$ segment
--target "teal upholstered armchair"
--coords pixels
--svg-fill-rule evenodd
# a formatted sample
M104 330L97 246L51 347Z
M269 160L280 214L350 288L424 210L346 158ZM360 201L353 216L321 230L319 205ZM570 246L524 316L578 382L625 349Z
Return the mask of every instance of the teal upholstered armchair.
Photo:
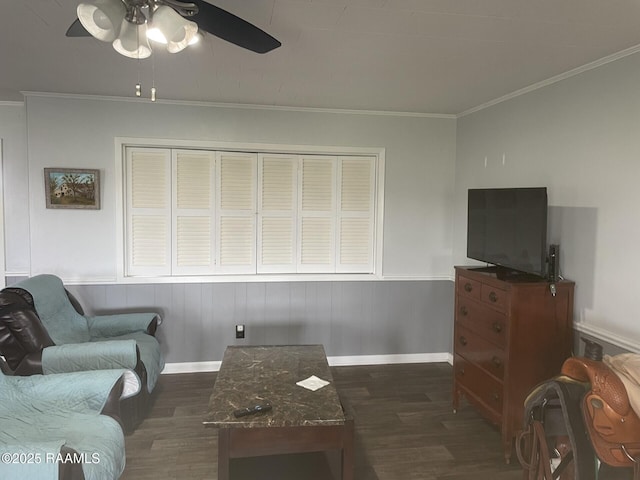
M0 375L0 479L40 480L117 480L123 472L125 464L125 441L118 414L119 401L124 389L123 370L105 370L97 372L82 372L24 377Z
M38 275L4 289L0 293L0 352L16 375L49 374L89 370L126 369L135 374L142 385L140 393L123 401L122 416L126 430L131 431L143 417L149 405L149 400L164 365L163 357L154 332L162 320L157 313L125 313L116 315L86 316L79 303L65 288L61 279L53 275Z

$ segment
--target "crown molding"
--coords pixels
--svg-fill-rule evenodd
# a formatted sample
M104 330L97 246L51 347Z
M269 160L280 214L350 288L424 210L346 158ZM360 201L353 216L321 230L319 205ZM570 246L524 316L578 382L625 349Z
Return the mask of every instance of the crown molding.
M300 107L289 106L233 103L159 99L154 104L234 109L284 111L289 112L321 113L372 116L410 117L419 118L451 119L455 120L507 101L610 63L623 58L640 52L640 44L620 51L554 76L455 114L442 114L396 111L346 109L332 108ZM126 102L145 104L151 104L151 100L132 97L106 96L96 95L29 91L19 92L25 97L44 97L83 100L92 100ZM26 102L0 102L0 105L22 106Z
M212 102L159 99L154 103L147 99L128 97L109 96L78 94L70 94L50 92L42 92L22 91L21 94L26 97L39 97L84 100L113 101L146 104L188 106L213 108L283 111L290 112L321 113L352 115L406 117L423 118L456 119L456 114L437 114L413 112L366 110L343 109L270 105Z
M23 107L25 104L25 102L23 101L0 101L0 106L19 107Z
M464 111L456 115L456 118L460 118L493 106L506 101L548 86L553 84L602 66L620 59L640 52L640 44L639 44L578 67L568 71L510 93Z

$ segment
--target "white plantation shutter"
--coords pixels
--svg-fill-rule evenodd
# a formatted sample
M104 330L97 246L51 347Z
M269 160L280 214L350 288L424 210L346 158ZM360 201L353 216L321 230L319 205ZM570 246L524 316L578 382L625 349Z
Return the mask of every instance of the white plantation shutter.
M356 272L369 273L373 271L374 188L375 182L375 157L339 157L338 164L337 258L336 271L342 273Z
M298 226L299 235L298 246L298 272L312 272L316 273L333 272L335 268L335 229L336 217L335 213L336 203L336 157L312 156L302 156L300 162L298 207L299 211Z
M259 155L258 162L258 243L257 273L296 273L296 220L297 205L296 201L297 183L297 167L298 157L294 155Z
M126 254L126 269L128 275L158 276L171 274L171 240L170 229L171 225L170 212L171 204L170 199L171 185L170 162L170 151L165 149L141 148L126 148L126 229L127 235Z
M379 215L376 211L379 159L374 156L231 152L195 149L125 147L124 174L125 276L173 276L235 274L374 273L375 233Z
M219 239L217 247L217 271L224 273L256 273L256 189L257 155L248 153L218 152L216 161L217 183L218 233Z
M212 274L215 263L215 212L214 208L215 162L215 153L204 151L174 150L172 157L174 187L172 225L173 236L172 269L174 275Z

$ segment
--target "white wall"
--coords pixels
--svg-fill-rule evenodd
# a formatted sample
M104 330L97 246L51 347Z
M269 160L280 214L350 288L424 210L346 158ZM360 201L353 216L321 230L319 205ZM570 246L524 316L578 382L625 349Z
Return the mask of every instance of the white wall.
M3 183L5 202L6 239L5 243L6 261L6 270L9 274L27 272L29 268L29 194L27 181L27 153L25 108L23 103L11 102L0 102L0 139L2 139L3 177Z
M639 346L640 326L634 315L636 289L635 272L640 263L640 222L636 213L640 195L637 185L640 174L640 56L636 54L458 119L420 117L139 103L125 101L28 95L25 106L0 104L0 136L3 140L7 235L7 271L18 273L54 272L69 278L115 280L115 164L114 137L128 136L278 144L385 147L386 151L385 220L383 273L388 276L445 278L452 274L452 265L471 263L466 257L466 191L471 187L547 186L549 191L549 241L561 244L561 265L563 276L576 281L575 316L581 330L603 335L621 345ZM50 166L100 168L103 174L101 211L45 210L43 168Z
M449 118L238 108L125 101L109 99L58 97L30 94L26 99L28 157L29 161L31 273L50 272L67 279L115 281L116 275L115 137L148 137L236 142L355 147L384 147L386 152L384 250L383 274L391 276L441 278L448 277L451 263L452 203L455 156L455 118ZM43 182L44 167L100 168L102 176L102 208L98 210L74 210L46 209ZM24 185L25 178L17 176L10 180Z
M633 346L640 346L640 323L635 313L638 288L636 273L640 265L640 218L637 211L640 200L640 96L640 55L636 54L463 117L458 120L454 226L454 263L470 263L466 258L466 207L467 189L475 187L548 186L550 213L550 241L561 243L561 267L565 277L576 281L575 317L587 330L610 335Z

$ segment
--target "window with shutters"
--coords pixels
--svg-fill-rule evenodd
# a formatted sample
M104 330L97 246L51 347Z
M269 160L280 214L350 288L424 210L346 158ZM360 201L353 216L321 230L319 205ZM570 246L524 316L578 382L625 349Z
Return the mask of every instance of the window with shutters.
M295 153L224 151L126 146L124 150L123 189L125 256L124 277L202 276L222 274L289 274L374 273L375 261L377 156L373 155L328 155Z

